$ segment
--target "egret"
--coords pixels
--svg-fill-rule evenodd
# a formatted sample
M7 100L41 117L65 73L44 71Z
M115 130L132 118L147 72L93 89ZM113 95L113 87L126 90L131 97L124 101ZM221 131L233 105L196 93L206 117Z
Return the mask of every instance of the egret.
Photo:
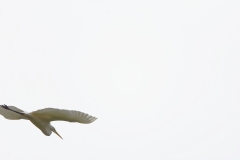
M50 136L52 132L53 132L58 135L61 139L63 139L53 126L52 126L50 122L53 121L61 121L76 122L80 123L87 124L94 122L97 118L89 115L85 113L79 111L69 110L50 108L46 108L35 111L28 113L14 106L8 106L4 104L5 105L0 105L0 114L7 119L12 120L18 120L22 119L29 120L47 136Z

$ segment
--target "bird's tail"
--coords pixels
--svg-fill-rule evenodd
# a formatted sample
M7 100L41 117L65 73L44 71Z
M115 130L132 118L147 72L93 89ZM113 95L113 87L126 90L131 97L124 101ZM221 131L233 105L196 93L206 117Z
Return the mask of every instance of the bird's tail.
M1 105L0 106L0 114L6 118L7 119L12 120L25 119L27 118L23 115L26 113L22 110L18 108L13 106Z

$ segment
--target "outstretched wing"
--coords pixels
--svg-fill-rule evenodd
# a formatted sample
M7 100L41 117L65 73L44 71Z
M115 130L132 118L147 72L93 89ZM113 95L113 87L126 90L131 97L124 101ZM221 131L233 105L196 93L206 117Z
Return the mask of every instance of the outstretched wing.
M70 110L58 109L50 108L46 108L44 109L39 110L29 113L37 116L38 116L45 119L47 121L62 121L77 122L86 124L91 123L97 119L98 118L89 115L85 113L78 111Z
M12 120L26 119L25 117L20 114L16 113L5 108L4 109L4 105L0 105L0 114L7 119ZM12 106L6 106L10 109L18 112L24 112L24 111L16 107Z

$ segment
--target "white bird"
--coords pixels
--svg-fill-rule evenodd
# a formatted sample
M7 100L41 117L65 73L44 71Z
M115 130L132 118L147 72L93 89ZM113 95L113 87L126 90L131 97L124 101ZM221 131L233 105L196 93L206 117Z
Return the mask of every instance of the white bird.
M60 109L48 108L42 109L28 113L16 107L12 106L8 106L4 104L5 105L0 105L0 114L6 118L7 119L13 120L17 120L22 119L29 120L37 127L47 136L50 136L53 131L56 134L62 139L62 138L58 133L55 128L51 125L50 121L61 121L76 122L80 123L87 124L94 122L97 118L89 115L85 113L79 111L69 110Z

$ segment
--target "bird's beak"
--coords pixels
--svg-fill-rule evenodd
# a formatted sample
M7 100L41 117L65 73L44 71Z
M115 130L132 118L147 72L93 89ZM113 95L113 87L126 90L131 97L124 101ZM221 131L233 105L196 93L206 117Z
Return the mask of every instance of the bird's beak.
M58 133L56 130L54 131L53 132L58 135L61 139L63 139Z

